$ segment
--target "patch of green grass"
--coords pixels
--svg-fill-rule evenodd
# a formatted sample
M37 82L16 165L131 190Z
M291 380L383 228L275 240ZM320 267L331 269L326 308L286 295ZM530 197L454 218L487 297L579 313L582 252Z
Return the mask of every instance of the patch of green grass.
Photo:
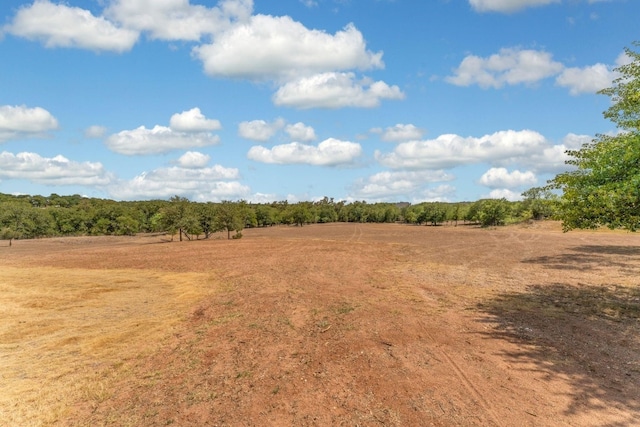
M334 311L338 314L343 315L351 312L355 310L354 306L346 302L344 302L334 308Z
M236 379L248 378L252 376L252 372L247 370L245 371L240 371L236 373Z
M295 329L295 327L292 322L289 318L284 317L279 319L279 323L281 323L288 326L292 329Z

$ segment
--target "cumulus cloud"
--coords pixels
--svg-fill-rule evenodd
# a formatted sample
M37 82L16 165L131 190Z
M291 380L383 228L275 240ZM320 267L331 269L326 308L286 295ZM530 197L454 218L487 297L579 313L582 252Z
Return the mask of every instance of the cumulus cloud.
M11 23L0 30L24 38L41 41L48 47L71 47L102 51L122 52L131 50L142 34L151 39L197 41L206 41L192 48L192 56L202 62L204 72L210 76L274 82L281 89L274 97L274 102L298 108L313 108L317 106L328 108L377 106L384 99L400 99L404 97L399 88L383 82L354 82L347 72L384 68L383 53L369 50L362 34L352 23L332 34L323 30L311 29L287 16L253 15L253 0L222 0L214 7L193 4L188 0L112 0L98 4L107 4L99 17L86 9L53 3L49 0L36 0L33 4L20 8ZM337 87L318 82L328 74L343 77ZM350 103L335 90L347 89L357 99Z
M111 150L118 153L128 155L137 155L156 154L163 153L178 149L184 149L214 145L218 144L220 140L218 136L202 132L197 133L189 132L177 132L168 127L156 125L151 129L141 126L133 130L125 130L109 136L105 142L106 146Z
M84 130L84 137L87 138L94 139L98 139L102 138L106 135L107 129L106 127L97 125L93 125Z
M454 179L454 176L441 170L431 171L386 171L375 174L365 179L357 180L352 186L350 193L350 198L357 200L383 201L392 200L396 201L402 198L408 198L413 194L425 192L427 184L438 182L450 181Z
M293 141L303 142L307 142L315 140L316 138L315 130L310 126L308 126L301 122L299 122L294 124L285 126L285 131Z
M510 172L505 168L492 168L483 174L479 181L480 184L491 188L513 188L523 186L533 186L537 181L535 174L530 171L523 172L516 170Z
M542 6L560 2L560 0L468 0L473 9L479 12L489 12L512 13L529 7ZM594 0L590 0L592 3Z
M108 191L113 198L129 200L133 199L166 198L176 195L199 201L217 201L229 199L245 198L250 192L249 188L238 181L240 177L239 169L233 168L227 168L220 165L207 166L210 157L198 152L187 152L177 160L178 166L159 168L139 175L130 180L122 180L109 187Z
M575 150L580 149L583 145L591 142L593 137L586 135L579 135L570 133L562 139L561 144L550 145L544 146L543 149L524 158L520 159L520 163L534 171L540 173L551 173L556 174L565 171L570 168L565 162L571 158L566 153L567 150Z
M58 121L50 112L40 107L30 108L23 105L19 106L13 106L5 105L0 107L0 143L16 137L29 137L40 136L47 132L58 128Z
M230 29L216 37L212 43L199 46L193 49L194 56L203 62L205 72L212 76L243 78L258 80L270 79L280 81L321 73L330 70L383 68L382 53L374 53L366 49L366 43L361 33L351 24L332 35L322 31L309 29L287 16L279 17L260 15L255 15L246 23L235 25Z
M160 1L138 0L115 0L105 11L106 16L128 28L148 34L153 39L199 41L202 36L219 33L230 28L234 23L248 20L253 10L253 0L228 0L220 2L219 6L210 8L200 5L193 5L187 0L166 0Z
M347 141L343 141L331 138L321 142L318 146L307 145L296 142L288 144L274 146L270 149L260 146L254 146L249 151L247 157L252 160L264 163L277 164L305 164L319 166L334 166L351 164L363 153L360 144Z
M487 196L483 196L483 198L496 199L500 199L504 198L510 201L519 201L523 199L521 192L514 191L509 189L493 189Z
M239 199L244 199L250 192L250 188L238 181L212 181L205 172L200 175L205 180L195 179L191 180L183 176L178 172L168 174L183 179L168 181L161 175L167 175L157 170L149 173L142 174L129 181L124 181L109 188L109 193L113 198L126 200L149 199L165 199L172 196L177 195L198 201L217 201Z
M474 55L465 57L452 76L445 78L450 83L460 86L468 86L476 84L483 88L500 88L506 85L527 84L532 84L561 72L564 67L561 63L552 60L552 55L544 51L524 50L513 48L503 48L498 53L485 58Z
M417 140L423 137L424 131L412 124L396 124L395 126L387 128L383 130L380 128L372 129L371 132L381 134L381 138L383 141L394 142L399 142L413 140Z
M355 73L327 72L289 82L280 87L273 97L274 105L285 106L301 109L318 108L328 108L333 109L347 107L359 107L370 108L379 106L382 99L404 99L405 95L397 86L390 86L382 81L373 82L369 79L356 80Z
M178 159L178 163L180 167L189 169L202 168L206 166L210 160L210 156L199 152L188 151Z
M285 121L279 118L270 123L263 120L257 120L241 122L238 127L238 134L243 138L255 141L265 142L275 135L275 133L285 126Z
M36 153L26 152L15 154L3 151L0 155L0 178L11 179L21 179L40 184L60 186L67 185L100 186L107 185L113 181L113 176L105 170L102 164L98 162L77 162L60 155L51 158L43 157Z
M376 159L383 165L393 169L440 169L475 163L503 161L510 158L519 157L525 157L538 152L548 145L544 137L537 132L529 130L516 131L507 130L480 137L464 137L453 134L445 134L431 140L403 142L397 145L392 153L375 152Z
M571 95L577 95L585 93L595 93L612 85L613 80L619 76L614 67L630 62L626 54L620 54L614 66L601 63L582 67L567 67L563 64L552 60L552 55L544 51L524 50L516 48L504 48L498 53L485 58L474 55L466 56L451 76L446 77L446 81L454 85L463 86L477 85L483 88L501 88L506 85L527 84L533 84L541 80L555 76L556 85L568 88Z
M584 93L595 93L601 90L612 86L614 80L621 75L614 68L631 63L632 59L624 52L617 57L614 67L600 63L591 66L566 68L556 79L556 84L565 87L569 87L571 95L578 95Z
M556 82L559 86L568 87L571 95L578 95L584 93L594 93L611 86L614 79L619 75L605 64L598 63L594 65L580 68L577 67L567 68L556 78Z
M207 119L197 107L190 110L174 114L170 120L170 126L172 130L182 132L208 132L221 129L221 124L218 120L212 119Z
M87 10L62 4L54 4L47 0L37 0L33 3L20 8L11 23L5 27L5 31L11 34L31 40L38 40L43 42L46 47L73 47L99 51L105 50L107 51L122 52L130 50L138 39L139 33L132 29L120 27L103 17L96 17Z

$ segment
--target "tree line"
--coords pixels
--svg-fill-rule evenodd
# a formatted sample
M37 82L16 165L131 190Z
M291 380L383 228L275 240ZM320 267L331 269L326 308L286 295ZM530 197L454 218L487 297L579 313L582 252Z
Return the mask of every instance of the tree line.
M294 203L279 201L271 203L255 204L241 200L216 203L193 202L183 197L175 196L168 200L124 201L82 197L78 195L64 196L53 194L48 196L0 194L0 239L8 240L30 238L89 235L134 235L140 233L165 233L178 240L209 238L215 233L223 232L228 239L240 238L245 228L285 225L303 226L308 224L342 222L371 223L398 223L436 226L440 225L477 224L484 226L494 226L531 219L544 219L552 216L555 196L542 189L531 189L522 202L510 202L505 199L455 203L428 202L413 205L408 203L368 203L364 201L345 202L326 197L320 200Z
M0 193L0 239L8 240L54 236L93 235L133 235L138 233L161 232L187 239L209 238L215 232L225 232L228 239L242 237L243 228L337 222L396 222L437 226L443 224L473 223L485 226L497 226L512 222L553 218L562 220L564 229L609 227L635 231L640 229L640 53L629 48L624 48L628 62L614 69L619 75L611 87L598 92L611 98L611 105L603 114L619 128L617 134L600 134L590 143L577 150L569 150L571 171L559 174L544 187L536 187L523 192L523 202L510 202L504 199L486 199L473 202L447 203L430 202L413 205L406 203L370 203L359 201L349 203L328 198L313 202L290 203L283 201L266 204L252 204L245 201L213 203L199 203L177 196L164 200L126 202L73 196L8 195Z

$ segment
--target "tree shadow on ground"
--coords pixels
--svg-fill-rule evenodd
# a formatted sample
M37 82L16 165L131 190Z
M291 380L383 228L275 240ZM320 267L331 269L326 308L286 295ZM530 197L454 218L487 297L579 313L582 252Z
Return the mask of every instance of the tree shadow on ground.
M543 256L525 259L523 263L540 264L547 268L565 270L591 270L601 268L608 268L613 267L636 272L640 275L640 247L634 246L594 245L582 245L568 248L566 253L550 256Z
M506 352L502 356L517 369L534 369L549 378L565 377L571 387L570 398L571 404L564 410L568 416L596 410L607 411L612 407L629 414L629 420L616 425L628 425L640 419L640 400L637 395L640 387L640 289L615 285L592 286L588 285L575 286L557 283L546 285L531 285L522 293L505 293L478 304L477 308L488 316L484 319L494 327L485 334L492 338L504 339L517 345L518 351Z

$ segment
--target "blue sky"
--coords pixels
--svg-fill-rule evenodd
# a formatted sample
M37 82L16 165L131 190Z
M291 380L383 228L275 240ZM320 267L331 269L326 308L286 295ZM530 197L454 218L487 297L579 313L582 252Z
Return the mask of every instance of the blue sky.
M246 200L255 202L316 200L326 196L349 201L462 201L490 197L518 199L521 192L566 170L564 150L578 148L599 133L615 132L615 127L601 116L610 100L595 92L612 84L616 66L627 62L623 49L639 38L640 1L630 0L228 0L218 1L172 0L69 0L64 2L3 0L0 6L0 192L14 194L74 194L120 200L167 199L175 194L197 201Z

